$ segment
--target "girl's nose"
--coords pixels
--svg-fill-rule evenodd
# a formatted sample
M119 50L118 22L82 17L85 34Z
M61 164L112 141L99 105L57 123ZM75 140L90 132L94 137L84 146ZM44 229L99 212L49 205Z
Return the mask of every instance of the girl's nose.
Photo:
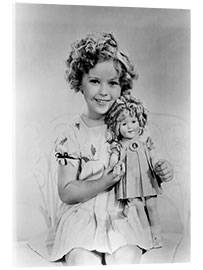
M108 94L107 85L104 83L100 85L99 93L100 95L105 96Z

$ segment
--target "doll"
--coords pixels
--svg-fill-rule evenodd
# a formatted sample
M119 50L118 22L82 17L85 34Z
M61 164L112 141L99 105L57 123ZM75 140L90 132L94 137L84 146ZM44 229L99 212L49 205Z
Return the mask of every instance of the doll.
M127 205L131 204L135 204L138 212L140 212L140 218L143 224L143 226L147 228L147 222L149 222L150 226L153 245L154 248L158 248L162 246L159 217L157 207L157 195L162 192L161 183L162 182L159 177L159 168L164 162L164 160L158 160L155 152L155 148L146 126L147 122L147 111L142 102L131 95L127 94L118 98L108 112L105 118L110 134L110 155L109 166L113 168L120 161L124 162L125 166L125 173L121 180L115 185L116 199L127 203ZM139 211L139 205L143 202L147 211L147 216L144 211Z

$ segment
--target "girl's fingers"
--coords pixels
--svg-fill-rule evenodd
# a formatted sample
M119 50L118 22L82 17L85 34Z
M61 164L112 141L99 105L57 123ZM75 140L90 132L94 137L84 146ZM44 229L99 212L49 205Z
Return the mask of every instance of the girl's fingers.
M170 163L167 161L160 161L162 162L157 162L157 164L155 166L155 170L156 172L160 172L167 171L165 172L169 171L172 171L172 167Z
M171 165L168 161L164 160L159 160L155 166L155 172L160 176L161 180L166 182L172 180L173 178L173 170Z
M156 170L156 173L163 176L168 174L171 173L171 169L167 168L162 169Z
M114 176L113 182L115 182L115 183L121 180L121 177L120 176L116 176L115 178Z
M160 177L163 182L168 182L172 180L173 179L173 175L172 174L168 174L168 175Z
M157 173L161 179L161 180L166 182L172 180L173 178L173 171L164 170L161 172Z
M122 162L121 164L122 172L125 173L125 164Z
M123 176L125 172L125 164L123 162L119 162L114 168L113 173L114 177L114 181L116 182L120 180L121 178L121 176Z

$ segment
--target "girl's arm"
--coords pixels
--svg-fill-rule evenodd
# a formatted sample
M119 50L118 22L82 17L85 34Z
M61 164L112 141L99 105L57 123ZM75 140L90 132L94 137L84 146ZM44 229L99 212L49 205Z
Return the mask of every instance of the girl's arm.
M58 190L60 199L65 203L70 204L74 204L85 201L93 197L99 193L102 192L119 181L123 171L123 165L118 163L118 169L113 172L106 171L103 176L98 179L81 181L77 180L77 175L79 164L74 166L69 162L66 166L58 165Z

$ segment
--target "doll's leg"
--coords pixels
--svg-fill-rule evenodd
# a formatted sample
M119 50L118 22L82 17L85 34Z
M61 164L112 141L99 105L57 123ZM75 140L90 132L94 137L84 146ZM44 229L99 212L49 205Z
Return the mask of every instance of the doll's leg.
M151 226L156 226L160 224L159 215L157 205L157 196L149 196L145 198L146 206L148 214L149 220Z
M141 198L136 198L134 199L133 200L133 204L135 204L138 215L143 227L145 227L143 228L149 227L149 223L147 215L145 210L143 200L142 202Z
M152 237L153 243L154 248L158 248L162 246L161 233L160 221L159 216L157 205L157 196L148 196L150 197L146 197L146 206L148 214L149 221L151 228Z
M138 216L143 228L145 232L145 234L150 244L152 244L152 241L151 230L147 215L145 210L145 206L144 203L141 198L135 198L129 202L128 205L128 211L137 211Z
M127 245L122 247L117 250L112 254L106 254L105 258L107 266L108 265L112 265L127 264L139 264L141 259L142 253L142 249L139 248L139 247L132 245Z
M66 255L65 256L65 260L68 266L75 266L92 265L101 265L101 255L100 257L97 253L89 251L85 249L81 248L75 248Z

